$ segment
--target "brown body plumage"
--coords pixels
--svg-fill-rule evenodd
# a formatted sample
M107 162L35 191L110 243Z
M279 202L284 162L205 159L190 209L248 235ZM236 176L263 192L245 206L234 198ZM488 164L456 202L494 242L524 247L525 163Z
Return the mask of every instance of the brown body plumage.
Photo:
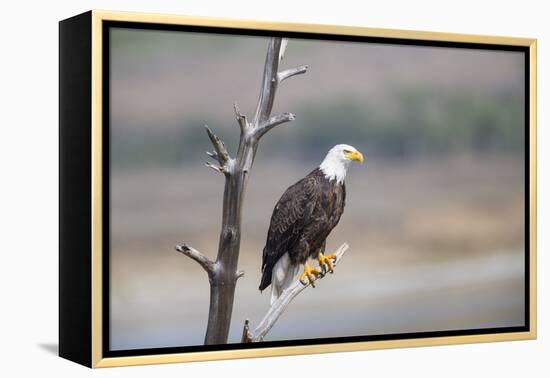
M271 218L266 244L263 250L262 269L262 277L259 289L263 290L271 284L273 267L286 252L293 266L303 264L311 257L317 257L319 252L324 252L327 237L339 221L344 210L346 193L345 184L335 179L328 178L319 167L305 177L287 189L276 205Z

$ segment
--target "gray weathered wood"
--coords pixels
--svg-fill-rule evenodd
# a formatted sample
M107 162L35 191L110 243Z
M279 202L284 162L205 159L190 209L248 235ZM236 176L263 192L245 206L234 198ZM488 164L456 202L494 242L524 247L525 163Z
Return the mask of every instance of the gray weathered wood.
M304 283L297 279L295 283L284 291L280 297L272 304L266 314L256 328L251 332L248 318L245 321L242 337L242 343L258 342L263 340L266 335L270 330L289 305L293 299L309 286L312 285L308 282ZM343 243L335 252L336 258L333 264L335 267L339 262L349 247L347 243ZM326 271L325 269L317 279L317 281L325 277L326 275Z
M305 73L309 67L306 65L298 67L289 69L283 71L278 74L278 78L279 82L280 82L290 77L301 74Z
M229 155L224 143L219 139L217 135L216 136L206 124L205 127L207 134L213 146L216 153L216 158L222 166L229 160Z
M276 126L293 120L295 116L289 112L271 118L271 113L278 84L286 78L306 72L307 65L279 72L279 63L282 58L281 45L281 38L270 38L268 45L259 97L253 119L249 122L246 116L241 113L236 103L234 104L235 116L240 128L240 138L237 155L233 159L227 151L223 142L206 126L207 133L215 151L206 153L220 164L218 166L207 161L206 166L224 174L225 180L222 209L222 224L218 246L218 252L215 262L211 262L208 258L186 245L177 250L198 262L208 273L210 284L210 304L207 328L205 338L205 344L223 344L227 342L232 313L236 281L245 274L238 270L238 263L241 235L242 207L249 174L252 167L260 139L270 130Z
M176 250L189 257L194 260L202 266L209 276L213 276L215 269L215 263L206 256L197 250L185 244L180 245L176 245Z

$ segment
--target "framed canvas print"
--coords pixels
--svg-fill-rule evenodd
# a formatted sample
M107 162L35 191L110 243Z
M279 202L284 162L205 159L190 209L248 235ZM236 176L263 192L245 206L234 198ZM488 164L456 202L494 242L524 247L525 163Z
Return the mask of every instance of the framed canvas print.
M536 43L533 39L376 29L325 25L276 23L176 16L91 11L60 22L60 356L90 367L99 367L480 342L536 338Z

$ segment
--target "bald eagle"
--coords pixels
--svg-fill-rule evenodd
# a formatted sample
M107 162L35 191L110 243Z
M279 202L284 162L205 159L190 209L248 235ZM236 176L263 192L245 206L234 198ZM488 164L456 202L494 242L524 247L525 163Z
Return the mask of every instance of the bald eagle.
M332 273L335 256L332 254L325 256L326 238L338 223L344 211L346 192L344 179L351 161L363 162L363 155L351 145L339 144L332 148L318 167L285 191L273 210L262 260L262 276L259 288L261 292L270 285L272 286L271 303L275 302L288 287L292 284L301 264L304 264L304 271L300 278L303 284L309 282L314 288L314 281L321 272L327 270ZM307 262L308 258L317 258L321 268L312 268Z

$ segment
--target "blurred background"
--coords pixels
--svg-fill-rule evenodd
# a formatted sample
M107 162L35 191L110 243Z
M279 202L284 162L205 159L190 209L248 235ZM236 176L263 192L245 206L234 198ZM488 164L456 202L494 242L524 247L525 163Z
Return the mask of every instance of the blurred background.
M261 257L272 209L284 190L318 165L332 145L350 143L365 154L366 164L352 166L347 179L347 207L341 221L328 239L328 251L347 241L351 246L335 273L296 298L265 339L276 340L515 326L524 325L524 58L522 53L449 48L334 42L290 39L282 67L309 64L309 73L284 81L277 94L274 113L292 111L298 119L273 130L261 142L246 194L239 266L247 272L237 285L230 342L239 342L245 317L256 326L269 307L269 290L258 292ZM224 178L203 166L211 147L203 127L207 123L223 139L231 152L235 153L239 129L234 119L233 104L236 100L245 114L254 114L267 45L267 38L115 28L110 31L111 155L111 349L151 348L202 344L208 315L209 287L206 275L196 263L176 252L173 246L184 241L213 258L217 252Z

